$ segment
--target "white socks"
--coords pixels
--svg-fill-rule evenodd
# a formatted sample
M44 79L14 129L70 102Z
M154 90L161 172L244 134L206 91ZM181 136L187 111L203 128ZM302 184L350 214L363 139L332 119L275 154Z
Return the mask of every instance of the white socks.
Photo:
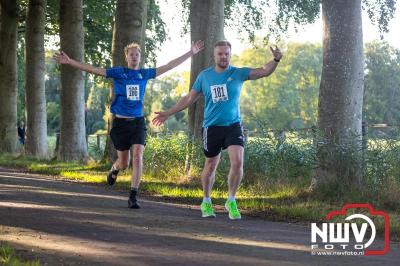
M211 203L211 198L209 197L203 197L203 202L206 203Z
M211 198L209 197L203 197L203 201L201 202L207 203L211 203ZM227 200L228 201L235 201L235 196L229 196Z

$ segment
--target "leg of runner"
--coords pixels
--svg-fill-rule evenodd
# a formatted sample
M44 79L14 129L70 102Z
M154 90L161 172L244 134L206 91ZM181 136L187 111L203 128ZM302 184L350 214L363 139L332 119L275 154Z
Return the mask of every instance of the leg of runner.
M141 207L140 206L137 201L138 188L139 188L143 165L143 157L144 145L139 144L135 144L133 145L132 154L132 171L131 190L128 202L128 207L137 209Z
M117 153L118 157L108 174L107 179L107 181L109 185L113 185L115 182L119 171L123 170L127 168L129 163L129 150L122 151L118 151L117 149Z
M220 154L217 155L217 156L209 158L206 157L205 164L202 173L203 199L203 201L200 207L202 213L202 217L214 217L216 216L213 208L210 196L213 185L215 181L215 174L220 158Z
M237 145L232 145L228 147L228 151L230 162L230 169L228 177L228 183L229 189L228 193L229 197L225 205L225 207L229 213L229 218L233 220L238 219L242 219L236 203L235 197L241 181L243 174L243 165L244 147Z

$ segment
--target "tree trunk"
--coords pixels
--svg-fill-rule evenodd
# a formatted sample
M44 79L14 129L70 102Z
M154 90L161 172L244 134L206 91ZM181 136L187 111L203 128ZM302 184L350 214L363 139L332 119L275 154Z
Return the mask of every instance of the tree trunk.
M318 141L317 154L318 167L316 171L312 186L333 182L352 185L359 184L361 177L361 154L362 118L364 65L361 8L361 0L348 1L344 0L338 0L334 1L324 0L322 4L323 34L323 62L318 109L319 111L318 120L320 132L322 139Z
M17 145L17 30L19 7L19 1L15 0L1 0L0 3L1 24L0 31L0 152L10 153L14 154L17 148L16 143Z
M192 58L191 64L190 85L189 90L191 89L199 73L206 68L211 66L214 64L213 55L214 44L218 41L224 39L224 0L208 0L200 1L192 0L190 4L190 16L191 38L192 41L203 40L205 43L205 47L203 52ZM204 115L204 98L200 97L193 105L189 107L188 113L189 121L189 140L185 164L185 170L187 175L190 175L194 150L193 143L195 141L199 141L201 137L201 132Z
M125 46L133 42L140 44L141 48L141 66L143 66L145 60L144 57L145 51L144 51L146 23L147 21L147 14L148 0L118 0L117 3L114 27L113 31L112 54L112 62L113 66L126 66L126 63L124 51ZM117 159L116 151L108 134L105 151L104 159L113 162ZM112 121L113 118L110 114L108 121L108 133L109 133L111 129ZM114 97L114 91L112 87L110 90L110 103Z
M58 160L69 161L75 161L86 160L88 157L85 129L85 108L83 72L67 65L61 65L61 122L60 141L58 155ZM84 43L82 11L82 0L70 0L68 1L60 1L60 38L61 50L65 52L72 58L79 61L83 61Z
M45 28L45 16L47 0L29 0L26 25L26 103L27 125L27 139L25 148L26 154L32 155L38 158L46 158L48 154L47 135L47 120L46 109L45 82L44 78L45 72L44 34Z
M206 0L200 1L192 0L190 6L190 15L191 37L191 41L204 40L205 44L205 48L203 52L192 58L191 65L190 90L199 73L206 68L211 66L214 64L213 57L213 49L216 42L224 39L224 0ZM189 134L198 140L201 136L201 131L204 113L204 100L202 96L200 99L189 108Z

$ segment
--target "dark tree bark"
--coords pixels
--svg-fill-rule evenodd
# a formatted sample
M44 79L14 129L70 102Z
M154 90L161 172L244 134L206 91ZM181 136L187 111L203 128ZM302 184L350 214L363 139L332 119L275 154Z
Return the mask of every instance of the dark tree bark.
M45 60L44 43L45 21L45 16L47 0L29 0L27 15L26 30L26 97L27 131L27 138L25 148L26 153L34 156L38 158L46 158L48 154L47 135L47 121L46 108L45 85Z
M213 57L213 47L216 42L224 39L224 0L206 0L200 1L192 0L190 7L190 15L191 37L191 41L204 40L205 44L205 48L203 52L192 58L190 81L190 90L199 73L206 68L211 66L214 64ZM189 133L196 139L200 139L204 112L204 100L202 96L198 101L189 108Z
M17 145L17 31L19 7L19 1L13 0L1 0L0 3L0 152L10 153L12 154L16 153Z
M192 58L191 64L190 85L189 91L190 90L198 75L204 69L213 65L214 64L213 55L214 44L218 41L224 39L224 0L206 0L200 1L192 0L190 4L190 16L191 38L192 41L203 40L205 43L204 51L198 55ZM199 141L201 137L201 132L204 115L204 98L200 97L198 101L189 107L188 113L189 121L189 139L188 150L186 158L185 167L186 174L190 175L192 165L193 153L193 141Z
M61 65L61 123L60 140L58 154L58 159L65 161L76 161L87 160L88 156L86 139L85 118L84 80L82 71L76 69L68 65ZM82 0L71 0L67 1L60 1L60 36L61 50L65 52L72 58L79 61L83 62L84 46L83 21L82 18Z
M145 34L147 18L147 14L148 0L118 0L117 4L114 27L113 33L112 52L112 62L113 66L126 66L126 63L124 51L125 46L133 42L140 44L141 48L141 67L144 63L144 54ZM116 151L108 134L107 139L104 157L104 159L112 162L116 160L117 156ZM111 131L112 120L113 118L110 114L108 121L108 133ZM114 92L112 88L110 90L110 96L111 102L114 97Z

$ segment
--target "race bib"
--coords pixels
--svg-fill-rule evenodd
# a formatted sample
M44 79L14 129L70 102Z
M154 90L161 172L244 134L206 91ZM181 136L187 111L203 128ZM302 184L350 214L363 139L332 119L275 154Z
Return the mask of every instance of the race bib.
M139 85L126 85L126 89L127 97L128 100L137 101L141 100L140 99L139 94Z
M216 103L222 101L227 101L228 99L228 95L227 88L226 84L219 84L221 85L216 85L210 86L213 103Z

